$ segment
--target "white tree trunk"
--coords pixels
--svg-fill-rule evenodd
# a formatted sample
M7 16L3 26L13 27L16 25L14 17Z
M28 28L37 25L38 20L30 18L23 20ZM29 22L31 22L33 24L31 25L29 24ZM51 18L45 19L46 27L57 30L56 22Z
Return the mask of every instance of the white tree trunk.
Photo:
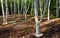
M40 33L39 28L38 17L37 6L37 0L34 0L34 9L35 17L36 29L36 34L38 35Z
M48 7L48 20L49 22L50 14L50 6L51 0L49 0Z
M3 0L1 0L2 11L3 17L3 23L5 23L5 15L4 11Z
M8 0L5 0L5 4L7 15L8 16L9 15L8 4L7 5Z
M37 5L37 0L34 0L34 8L35 18L36 28L36 32L35 36L38 37L42 36L41 32L40 31L40 25L38 20L38 16Z
M7 22L8 11L7 0L5 1L6 13L6 24Z

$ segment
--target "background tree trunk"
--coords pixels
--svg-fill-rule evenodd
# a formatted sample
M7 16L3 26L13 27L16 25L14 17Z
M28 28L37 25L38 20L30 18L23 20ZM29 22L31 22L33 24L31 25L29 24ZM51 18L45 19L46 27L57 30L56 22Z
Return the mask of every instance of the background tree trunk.
M24 9L25 21L27 20L27 13L26 10L27 12L26 7L26 1L28 0L25 0L24 3Z
M59 9L58 4L58 0L56 0L56 17L59 17Z
M16 17L16 0L14 0L14 17Z
M5 0L5 4L6 10L6 20L5 18L6 22L7 23L8 11L7 0Z
M11 10L11 16L13 14L12 9L12 0L10 0L10 4Z
M3 17L3 23L5 23L5 16L4 9L3 0L1 0L2 11Z
M19 0L18 1L18 15L20 15L19 7L20 5L19 4Z

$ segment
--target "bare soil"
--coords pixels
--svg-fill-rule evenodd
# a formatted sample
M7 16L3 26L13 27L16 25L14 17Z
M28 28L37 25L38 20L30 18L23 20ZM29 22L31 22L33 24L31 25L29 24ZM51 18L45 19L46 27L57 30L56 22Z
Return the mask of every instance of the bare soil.
M0 21L1 19L0 24L0 38L37 38L37 37L34 36L35 30L35 21L33 16L28 16L27 20L28 19L27 21L24 21L24 16L22 14L19 19L19 17L14 18L11 16L8 17L8 21L16 21L17 24L14 24L10 23L6 25L1 25L2 21L2 17L0 17ZM41 31L44 35L38 38L40 38L60 38L60 18L52 19L49 21L47 21L47 17L46 19L45 17L40 25L41 28L40 29Z

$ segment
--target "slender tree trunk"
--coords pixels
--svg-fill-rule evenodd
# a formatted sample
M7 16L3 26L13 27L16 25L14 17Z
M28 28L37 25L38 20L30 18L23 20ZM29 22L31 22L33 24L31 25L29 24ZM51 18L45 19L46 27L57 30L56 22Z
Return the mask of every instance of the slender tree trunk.
M16 0L14 0L14 17L16 17Z
M49 0L48 7L48 20L49 22L50 14L50 6L51 0Z
M24 3L24 9L25 21L27 20L27 16L26 7L26 1L28 0L25 0Z
M46 12L46 9L48 5L48 0L44 0L45 4L44 2L44 10L43 7L43 0L41 0L41 1L40 5L41 3L40 8L41 13L40 22L39 22L40 24ZM41 11L41 9L42 9L42 10ZM43 13L42 14L42 12L43 12Z
M12 9L12 0L10 0L10 4L11 10L11 16L13 14Z
M36 28L36 34L39 34L40 33L39 28L38 17L37 6L37 0L34 0L34 10L35 16Z
M40 3L40 20L41 20L43 12L43 7L42 9L43 5L43 0L40 0L39 5Z
M59 17L59 11L58 4L58 0L56 0L56 17Z
M28 11L30 6L30 0L29 0L28 7L26 7L26 15ZM26 4L26 6L27 6L27 5Z
M27 12L26 7L26 0L25 1L25 22L27 19L27 13L26 10Z
M19 0L18 1L18 15L20 15L19 6Z
M44 5L45 3L43 14L42 16L43 18L46 12L46 10L48 6L48 0L45 0L45 2Z
M8 4L7 5L8 0L5 0L5 4L7 15L8 16L9 15Z
M8 11L7 0L5 1L6 13L6 24L7 22Z
M32 0L31 9L31 15L33 15L33 0Z
M21 0L21 7L20 14L22 12L23 14L23 0Z
M36 32L35 36L38 37L42 36L42 34L40 32L40 25L38 20L38 16L37 5L37 0L34 0L34 8L35 18L36 28Z
M5 15L4 11L3 0L1 0L2 11L3 17L3 23L5 23Z
M21 1L23 2L23 16L25 13L25 1Z

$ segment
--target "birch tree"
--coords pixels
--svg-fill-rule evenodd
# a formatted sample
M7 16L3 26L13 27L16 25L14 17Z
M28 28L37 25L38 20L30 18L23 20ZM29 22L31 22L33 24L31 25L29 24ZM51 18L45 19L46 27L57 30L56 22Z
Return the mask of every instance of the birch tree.
M41 0L39 1L40 7L40 18L42 18L43 10L43 0ZM41 19L40 20L41 22Z
M51 0L47 1L49 2L48 5L48 20L49 22L50 14L50 6Z
M3 17L3 24L7 23L6 22L5 20L5 16L4 9L3 0L1 0L2 11Z
M44 0L45 4L44 2L44 9L42 17L43 16L44 16L46 12L46 10L48 6L48 0Z
M36 28L36 32L35 36L38 37L42 36L44 34L41 34L40 29L40 25L38 21L38 17L37 6L37 0L34 0L34 8L35 18Z
M8 10L7 0L5 0L5 4L6 10L6 24L7 22Z
M41 15L39 23L41 23L44 16L45 15L48 4L48 0L43 0L45 1L41 0L41 1L40 5L41 3L40 7ZM43 14L42 11L43 10L41 10L43 6L41 5L44 4ZM42 3L43 2L45 3ZM42 6L42 7L41 8L41 6Z

